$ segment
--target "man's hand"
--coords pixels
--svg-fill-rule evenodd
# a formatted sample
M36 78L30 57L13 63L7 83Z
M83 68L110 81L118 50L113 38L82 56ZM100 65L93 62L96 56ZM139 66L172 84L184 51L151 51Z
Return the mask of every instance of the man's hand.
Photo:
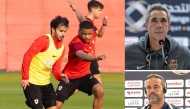
M74 11L76 10L76 6L74 4L70 4L71 9Z
M108 16L105 16L103 19L103 26L107 26L108 18Z
M30 86L28 80L21 80L21 82L20 83L24 90L25 90L27 86Z
M63 62L67 62L68 61L68 57L64 57L63 60Z
M66 0L70 5L71 8L74 12L76 10L76 6L70 1L72 0Z
M105 60L106 58L106 56L104 55L99 55L101 56L97 56L96 59L97 61L101 60Z
M62 80L66 82L67 83L69 83L69 80L66 74L61 74L60 76Z
M70 4L72 4L71 0L65 0Z

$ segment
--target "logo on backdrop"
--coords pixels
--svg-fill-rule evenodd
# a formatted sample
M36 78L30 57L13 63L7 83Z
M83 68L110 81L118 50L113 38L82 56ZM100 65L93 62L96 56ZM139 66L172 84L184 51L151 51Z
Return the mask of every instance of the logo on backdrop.
M148 2L144 1L128 1L126 5L128 6L125 11L125 21L127 25L126 28L126 30L131 32L134 33L138 33L144 31L145 31L144 22L145 24L145 17L147 6L149 5ZM133 17L132 18L133 13L135 15L140 14L141 16L141 17L139 16L138 18L140 19L135 20L137 19L133 19L136 18L138 17Z

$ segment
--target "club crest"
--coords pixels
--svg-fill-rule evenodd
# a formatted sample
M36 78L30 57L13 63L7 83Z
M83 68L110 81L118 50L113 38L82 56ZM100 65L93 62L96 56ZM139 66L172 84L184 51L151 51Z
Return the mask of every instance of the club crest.
M175 70L179 67L178 66L177 60L173 59L174 60L170 60L170 64L168 65L171 70Z
M61 90L62 88L62 86L60 86L59 85L58 90Z
M38 104L39 100L38 99L34 99L34 103L37 104Z

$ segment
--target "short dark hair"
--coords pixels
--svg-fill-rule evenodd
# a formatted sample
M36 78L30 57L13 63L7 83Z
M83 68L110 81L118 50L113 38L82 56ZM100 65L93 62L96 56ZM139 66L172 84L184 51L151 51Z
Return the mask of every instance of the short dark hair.
M160 76L162 75L154 74L150 74L146 77L146 81L151 78L157 78L161 80L161 83L163 87L166 87L166 82L164 78L165 77Z
M61 25L67 27L69 26L69 22L67 18L65 17L59 16L57 16L51 21L50 25L50 29L53 28L55 29L59 26L57 25ZM52 33L52 30L51 31Z
M92 12L90 11L93 11L90 9L94 8L98 8L99 7L101 9L105 8L104 7L104 5L98 1L94 0L90 0L92 1L88 2L88 11Z
M84 29L82 28L87 29L93 29L93 24L89 21L82 21L80 24L80 29Z

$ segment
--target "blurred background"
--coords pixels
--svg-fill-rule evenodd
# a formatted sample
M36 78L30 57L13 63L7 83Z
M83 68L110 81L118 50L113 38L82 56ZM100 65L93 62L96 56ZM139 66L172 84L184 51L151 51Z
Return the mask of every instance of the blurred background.
M189 0L173 0L175 1L167 0L125 0L125 44L131 44L139 41L140 37L144 36L147 31L144 26L146 10L149 5L155 3L160 3L164 6L167 7L171 14L171 25L168 35L171 35L178 43L187 47L190 48L190 33L189 35L190 29L190 5Z
M70 21L69 28L67 32L63 41L66 47L65 57L67 57L68 49L68 44L74 36L76 36L78 32L79 23L77 19L74 11L70 8L69 3L65 0L5 0L0 0L0 58L0 70L9 72L20 71L23 57L24 54L37 37L50 32L50 22L55 16L59 15L67 17ZM124 7L125 1L121 0L109 0L109 2L106 0L99 0L105 7L102 14L98 20L95 20L95 23L98 28L100 28L102 24L102 20L105 15L109 17L108 25L105 32L103 38L97 38L96 47L96 55L105 54L108 58L104 61L99 61L100 68L101 72L124 72L124 12ZM71 0L80 10L84 15L88 14L87 8L87 4L89 0ZM63 60L62 68L66 64Z
M62 67L66 65L65 59L68 53L68 44L72 38L76 36L78 32L79 23L77 19L75 14L70 7L68 2L65 0L0 0L0 66L0 109L28 109L25 103L25 99L24 94L20 85L21 74L20 73L22 61L24 54L32 44L36 38L44 34L50 33L50 22L55 16L59 15L67 17L70 21L68 30L63 41L65 45L66 49L65 56L62 63ZM109 18L108 24L103 38L97 38L96 45L96 55L105 54L107 57L105 61L99 61L100 69L102 73L101 75L103 83L102 85L104 88L104 102L103 109L124 109L124 43L124 29L125 25L124 20L125 0L98 0L104 4L104 8L103 13L98 20L95 20L95 23L98 28L100 28L102 24L102 20L104 16L108 16ZM79 92L73 96L64 104L63 109L87 109L92 108L93 96L89 96L81 92ZM90 0L71 0L79 9L84 15L88 15L87 4ZM51 74L51 81L56 89L57 87L58 81L55 80Z

